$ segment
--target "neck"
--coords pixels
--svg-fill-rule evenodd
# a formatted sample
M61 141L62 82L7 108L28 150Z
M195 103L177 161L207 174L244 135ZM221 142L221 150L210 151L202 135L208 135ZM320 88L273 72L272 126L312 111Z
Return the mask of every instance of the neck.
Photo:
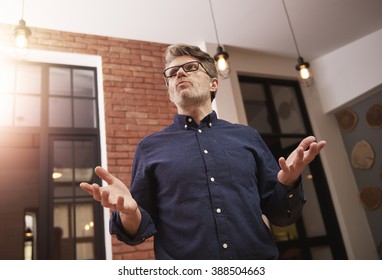
M178 114L186 115L191 116L199 125L202 119L203 119L212 112L212 108L211 104L209 104L205 106L200 107L202 106L183 108L178 108Z

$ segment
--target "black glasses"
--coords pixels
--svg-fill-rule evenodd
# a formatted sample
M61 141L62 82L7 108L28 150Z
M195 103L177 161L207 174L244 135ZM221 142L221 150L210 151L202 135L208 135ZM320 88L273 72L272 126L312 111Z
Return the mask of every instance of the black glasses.
M182 65L174 66L167 68L163 71L163 74L165 78L170 78L176 76L180 68L181 68L186 72L193 72L199 70L199 65L202 67L207 75L210 76L205 68L200 61L191 61Z

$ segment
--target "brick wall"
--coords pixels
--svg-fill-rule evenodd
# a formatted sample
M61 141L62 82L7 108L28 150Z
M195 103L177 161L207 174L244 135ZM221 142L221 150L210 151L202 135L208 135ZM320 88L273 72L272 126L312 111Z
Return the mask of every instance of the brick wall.
M161 73L164 65L163 52L167 45L155 43L65 32L51 30L32 28L31 49L87 54L102 56L104 94L105 102L106 126L106 137L108 168L110 172L129 185L130 181L132 162L137 142L145 136L151 133L163 128L172 122L173 115L176 111L175 106L169 101L166 87ZM119 242L113 235L112 240L113 259L153 259L152 238L139 246L131 247ZM9 41L11 26L0 24L0 42Z

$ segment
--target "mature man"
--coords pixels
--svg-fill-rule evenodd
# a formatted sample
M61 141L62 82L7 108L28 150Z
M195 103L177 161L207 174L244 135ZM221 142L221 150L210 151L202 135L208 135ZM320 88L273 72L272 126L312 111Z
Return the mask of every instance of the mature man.
M174 123L166 128L143 139L137 146L133 166L132 178L130 191L122 182L101 167L96 167L95 173L109 185L100 188L97 184L81 183L81 187L88 192L105 207L114 211L110 220L110 232L126 244L135 245L154 235L154 247L156 259L278 259L278 251L270 231L262 218L264 214L274 225L285 226L296 221L300 216L305 201L300 178L301 173L325 145L325 141L316 142L313 136L305 138L287 159L280 158L278 164L256 130L247 126L235 124L219 119L212 109L212 103L218 88L218 77L213 58L195 46L183 45L168 46L165 54L166 68L163 73L168 88L170 100L176 105L178 113L174 117Z

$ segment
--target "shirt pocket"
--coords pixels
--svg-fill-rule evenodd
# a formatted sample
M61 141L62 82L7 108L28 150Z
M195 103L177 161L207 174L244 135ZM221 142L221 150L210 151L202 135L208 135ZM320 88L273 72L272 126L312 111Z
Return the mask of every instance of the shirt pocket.
M253 187L257 185L257 179L256 175L257 171L257 167L255 159L250 151L244 150L245 151L230 150L226 150L225 155L228 161L230 180L236 185L245 186L243 187L249 188Z

